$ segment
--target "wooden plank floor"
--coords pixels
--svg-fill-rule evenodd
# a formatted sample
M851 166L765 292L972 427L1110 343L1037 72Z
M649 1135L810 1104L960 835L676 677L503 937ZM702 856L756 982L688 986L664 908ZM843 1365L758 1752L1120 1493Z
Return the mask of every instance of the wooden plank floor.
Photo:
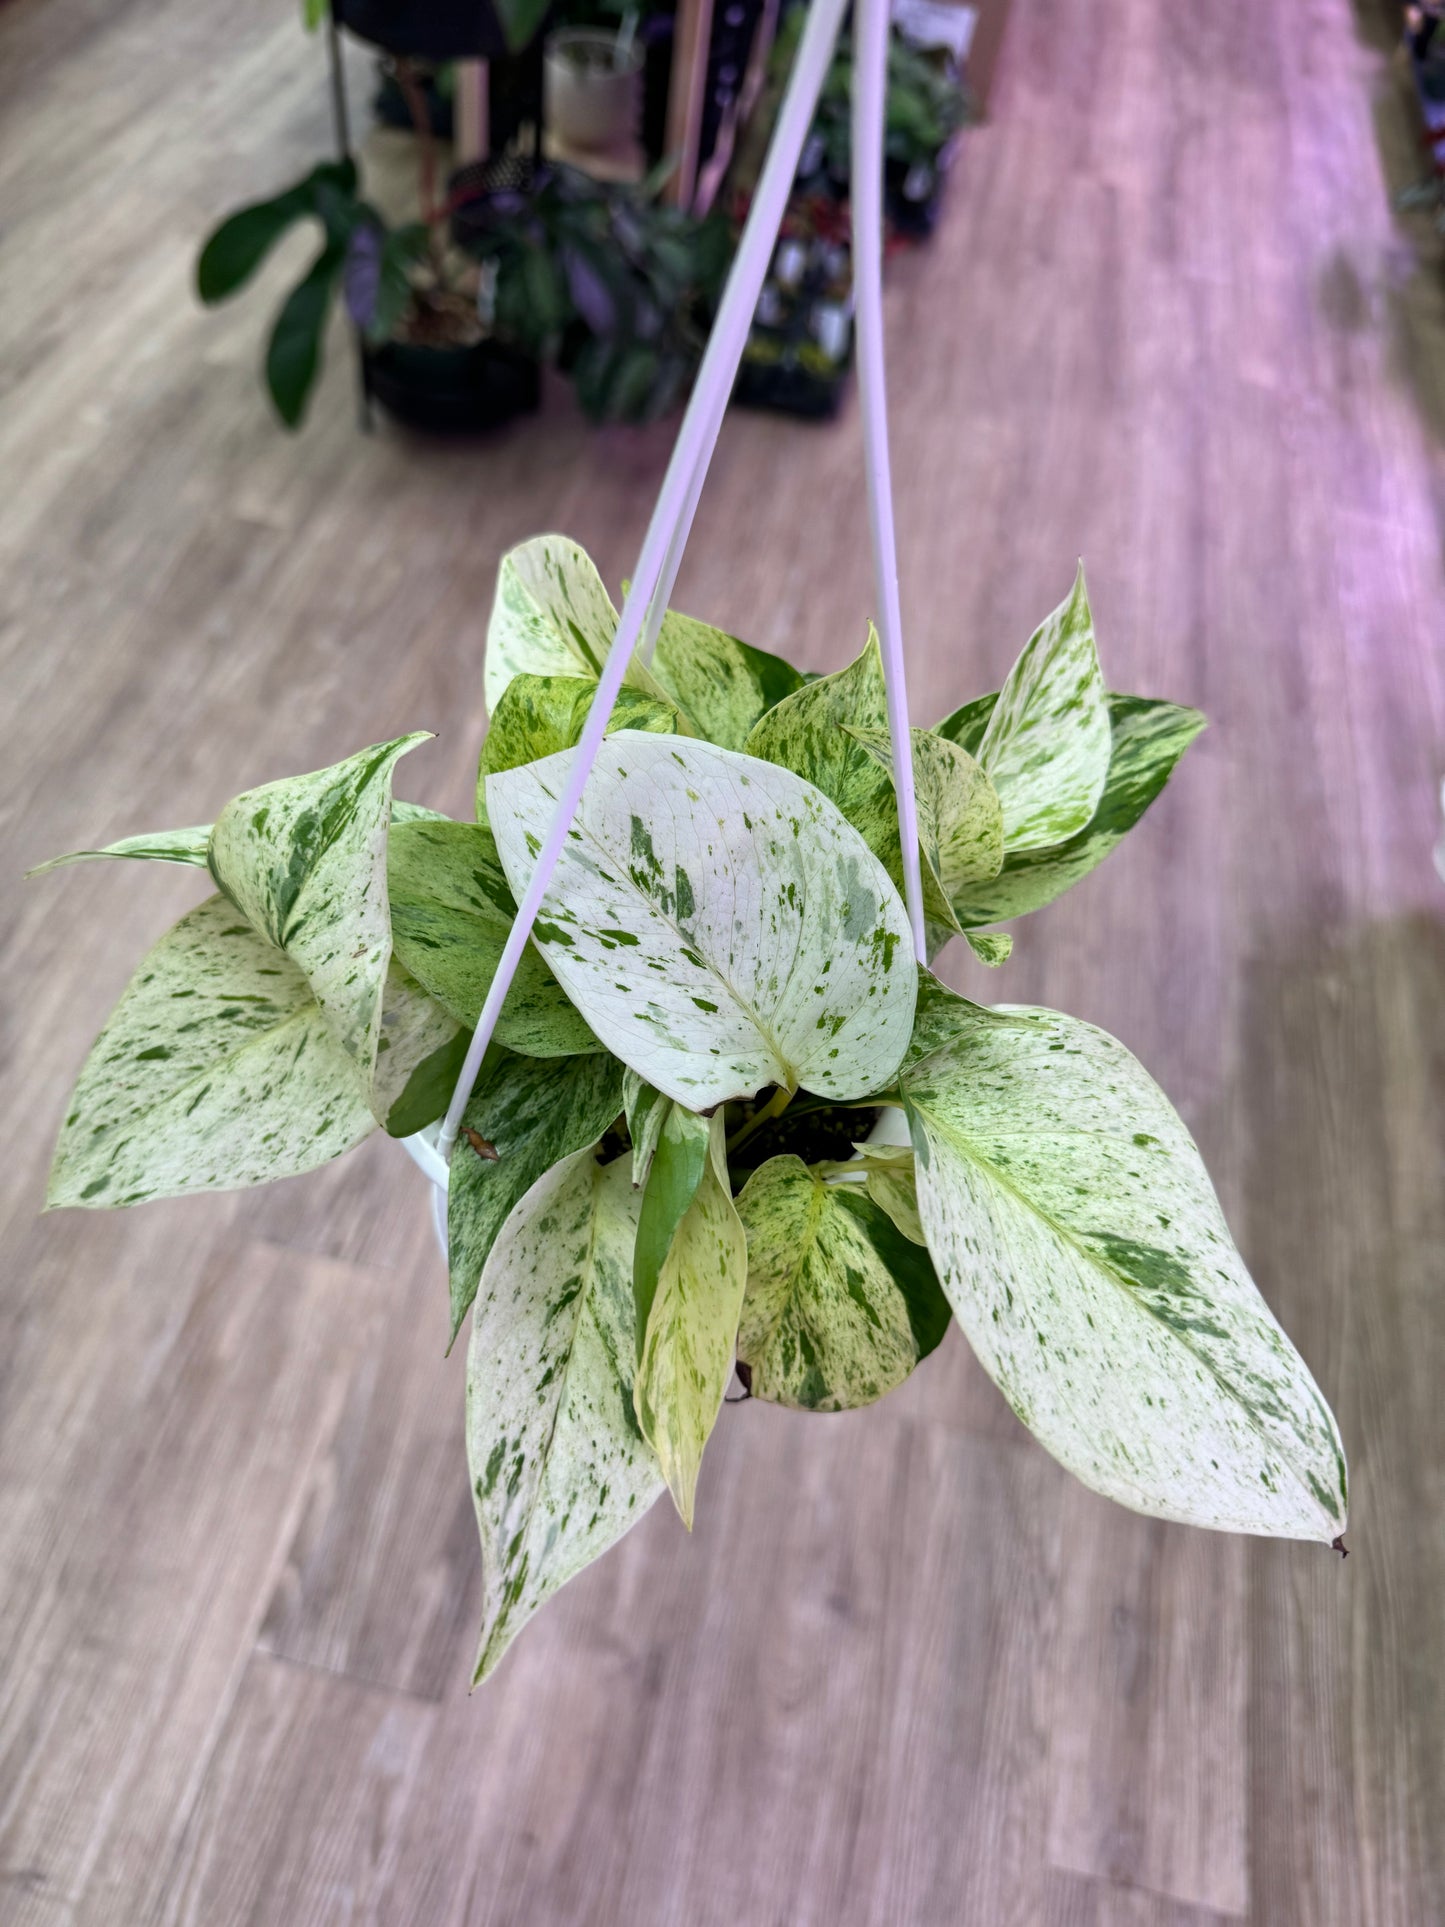
M1445 891L1429 862L1445 748L1445 455L1430 426L1445 350L1437 285L1389 214L1379 146L1410 146L1390 79L1342 0L1220 0L1182 16L1152 0L1016 0L986 130L969 136L937 245L899 264L889 286L902 561L920 721L992 685L1085 555L1113 684L1200 703L1215 724L1133 843L1076 893L1026 926L999 995L1063 1006L1119 1033L1172 1091L1203 1146L1246 1256L1340 1412L1354 1471L1353 1557L1197 1534L1125 1515L1077 1489L1020 1431L956 1337L883 1407L838 1419L730 1410L710 1450L691 1541L664 1506L543 1615L484 1694L466 1696L478 1577L461 1440L461 1359L443 1360L445 1297L415 1172L385 1143L273 1194L38 1220L44 1170L69 1078L142 948L196 893L184 874L97 866L14 888L25 863L110 834L204 819L234 791L417 725L441 732L405 769L411 795L461 810L481 729L481 628L500 551L548 526L580 537L614 580L630 565L666 455L666 432L591 434L556 394L542 420L473 448L356 435L345 356L336 351L304 438L274 430L255 382L265 294L203 316L186 292L194 243L222 208L286 178L326 145L324 76L287 0L11 0L0 14L0 598L5 1082L0 1197L0 1918L10 1927L693 1924L1431 1927L1445 1916ZM731 419L684 577L683 605L822 668L855 651L869 603L856 418L828 428Z

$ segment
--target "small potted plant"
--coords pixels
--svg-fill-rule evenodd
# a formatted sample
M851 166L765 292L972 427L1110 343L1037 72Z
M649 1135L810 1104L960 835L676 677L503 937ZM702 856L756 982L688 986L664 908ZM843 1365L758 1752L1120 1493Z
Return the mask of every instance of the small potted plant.
M459 196L454 226L458 241L490 267L496 326L512 340L568 375L583 411L596 422L646 423L667 414L690 384L707 337L708 323L733 251L729 229L722 217L699 218L659 202L652 186L605 185L566 165L543 165L524 182L468 200Z
M913 959L880 656L872 634L851 665L815 680L708 624L669 613L651 664L634 660L445 1173L452 1335L470 1318L465 1443L484 1566L479 1679L552 1592L620 1538L665 1491L690 1525L700 1464L735 1370L755 1399L822 1414L867 1406L907 1379L955 1321L1025 1428L1085 1484L1142 1513L1223 1529L1339 1544L1347 1510L1345 1458L1330 1408L1249 1278L1189 1133L1143 1067L1113 1037L1062 1013L961 997ZM549 536L503 560L484 675L491 726L482 747L475 820L455 821L392 800L394 767L425 738L415 733L231 800L211 826L139 836L91 854L193 864L212 890L146 957L83 1067L60 1134L48 1202L97 1207L265 1182L319 1167L380 1127L414 1134L439 1117L570 764L618 616L596 571L576 545ZM1204 720L1192 709L1107 691L1082 576L1024 648L1002 688L911 734L925 905L935 949L959 932L989 965L1009 955L999 924L1040 908L1102 861L1156 796Z
M276 410L288 428L300 426L320 369L325 329L338 296L361 335L365 386L399 421L430 430L475 430L497 425L538 402L536 360L483 319L477 263L447 239L448 208L437 202L432 144L426 132L421 141L421 220L393 225L361 193L353 161L323 163L281 193L237 211L218 226L201 249L195 278L199 296L208 306L229 298L245 286L283 235L299 223L313 220L321 230L322 248L277 311L265 357L265 380Z

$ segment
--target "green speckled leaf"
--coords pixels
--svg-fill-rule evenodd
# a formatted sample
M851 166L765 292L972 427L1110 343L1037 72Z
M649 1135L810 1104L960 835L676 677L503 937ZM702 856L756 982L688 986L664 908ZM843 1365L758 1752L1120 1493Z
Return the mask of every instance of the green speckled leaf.
M581 738L597 685L596 680L573 676L541 676L522 673L509 682L498 702L483 744L479 773L479 791L486 775L517 767L576 745ZM623 687L609 719L607 734L624 727L660 734L676 734L678 718L675 708L639 691Z
M915 1050L900 1079L914 1140L921 1219L946 1292L973 1348L1024 1424L1055 1457L1090 1487L1144 1513L1222 1529L1331 1541L1345 1526L1347 1472L1335 1422L1307 1369L1266 1307L1233 1244L1196 1148L1162 1092L1119 1042L1087 1024L1046 1010L981 1010L925 978Z
M681 1518L691 1530L696 1484L703 1453L732 1375L735 1343L747 1277L747 1243L728 1183L722 1111L711 1120L706 1166L692 1203L678 1225L660 1272L647 1323L634 1390L635 1409L643 1432L656 1453Z
M225 898L214 895L181 919L144 959L82 1068L56 1151L47 1205L125 1206L156 1197L247 1186L310 1170L351 1149L374 1128L362 1076L338 1044L300 970L252 929Z
M1105 788L1089 824L1075 836L1051 849L1008 852L1001 873L990 882L969 887L956 901L955 907L964 925L987 924L1019 916L1047 904L1099 864L1139 820L1162 789L1187 748L1207 723L1198 710L1140 697L1112 694L1108 699L1111 728L1111 754ZM996 697L983 697L939 724L940 734L958 734L959 740L981 733Z
M696 1112L772 1084L799 1086L838 1099L865 1095L889 1083L906 1044L916 991L906 912L883 868L825 798L788 771L700 742L623 732L604 742L534 934L556 975L606 1047L659 1089ZM499 851L514 890L522 889L565 783L572 751L487 780L487 803Z
M632 1172L634 1185L641 1187L646 1181L662 1127L673 1102L629 1068L624 1073L623 1084L624 1110L628 1132L632 1146Z
M918 1209L914 1152L909 1148L896 1149L871 1142L859 1148L859 1157L866 1171L865 1188L869 1197L886 1212L900 1232L913 1243L923 1245L927 1242Z
M862 654L844 670L808 683L762 718L749 737L748 752L795 772L832 800L884 866L898 891L903 891L903 871L883 668L876 631L871 627ZM939 944L957 928L938 869L992 876L1002 856L1002 821L997 795L971 755L922 731L914 731L914 765L927 918Z
M930 920L952 926L952 901L969 885L995 877L1003 860L1003 823L999 797L990 779L970 754L942 737L921 729L911 731L918 833L927 886L925 908ZM899 848L892 771L892 739L888 731L848 730L887 777L890 816L880 831L884 847L869 843L894 875L892 858ZM901 857L896 875L901 883Z
M483 690L489 714L495 714L506 686L517 674L598 678L616 631L619 616L591 559L581 547L562 535L537 536L508 552L502 559L487 636ZM651 672L634 657L624 683L662 701L667 695Z
M970 928L964 931L965 938L976 959L990 968L999 967L1007 961L1012 952L1014 939L1009 933L987 934Z
M791 665L697 619L669 610L663 618L652 666L656 679L688 718L696 735L728 749L744 750L750 731L767 709L801 686L802 678Z
M647 1121L647 1133L654 1143L644 1184L633 1268L636 1339L639 1359L660 1276L680 1224L693 1203L707 1168L712 1126L709 1120L666 1098L654 1132L651 1115Z
M1058 845L1084 828L1093 815L1103 789L1109 761L1110 738L1107 700L1081 566L1071 593L1034 634L1011 671L990 715L977 756L993 781L1002 802L1005 846L1010 852Z
M419 821L393 826L387 852L392 934L396 955L427 991L455 1020L474 1027L515 916L515 904L489 828L479 824ZM553 1057L600 1051L601 1046L534 946L528 944L505 1002L495 1035L498 1042L529 1057Z
M410 1135L444 1115L471 1033L428 996L418 982L393 958L387 972L377 1057L369 1094L373 1113L392 1136Z
M452 1153L448 1201L449 1266L453 1340L475 1296L484 1263L501 1226L516 1203L549 1167L575 1152L594 1147L622 1109L622 1067L603 1054L539 1062L496 1051L486 1062L465 1112L463 1133ZM478 1154L464 1131L473 1130L496 1150L495 1160Z
M748 753L799 775L829 798L877 854L886 849L889 834L896 852L898 837L891 776L849 731L888 732L885 678L877 633L871 625L861 654L843 670L808 682L761 717L745 744Z
M738 1331L738 1356L750 1369L753 1396L808 1410L837 1411L869 1404L902 1382L941 1339L950 1315L926 1248L903 1235L880 1205L855 1183L826 1182L795 1156L772 1158L754 1173L736 1202L747 1236L748 1290Z
M399 758L428 737L423 731L369 748L330 768L247 791L226 805L212 830L208 862L216 882L257 931L288 954L304 974L344 1050L369 1079L379 1042L382 1000L391 943L386 882L386 853L393 769Z
M526 1192L496 1239L482 1279L467 1359L467 1449L482 1550L484 1616L475 1679L489 1675L526 1621L557 1589L618 1540L665 1490L662 1474L634 1418L631 1272L637 1205L625 1157L600 1167L586 1149L553 1166Z
M94 859L123 858L160 861L206 867L211 826L196 826L128 837L103 848L78 850L45 861L26 872L27 877L35 877L72 863Z

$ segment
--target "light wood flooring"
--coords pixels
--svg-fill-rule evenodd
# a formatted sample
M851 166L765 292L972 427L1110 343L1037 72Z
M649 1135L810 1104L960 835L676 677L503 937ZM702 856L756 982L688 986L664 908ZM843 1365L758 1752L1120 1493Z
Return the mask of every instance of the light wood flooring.
M132 830L203 821L236 790L420 725L440 739L404 766L407 794L462 812L483 722L479 652L496 561L512 541L553 526L582 539L614 582L633 563L669 434L592 432L557 391L542 418L474 447L358 436L341 338L303 437L275 429L256 381L262 326L282 279L209 316L187 292L195 244L220 211L297 173L328 146L324 68L288 0L10 0L0 12L0 580L4 1099L0 1210L0 1918L7 1927L412 1927L934 1927L1434 1927L1445 1919L1445 892L1430 862L1445 755L1445 346L1439 265L1389 212L1386 174L1411 166L1408 126L1375 32L1340 0L1016 0L985 129L968 135L936 245L895 264L888 299L904 594L918 721L992 686L1085 556L1111 682L1200 704L1214 724L1143 827L1094 879L1021 929L1015 963L974 992L1065 1007L1120 1034L1170 1090L1201 1142L1247 1260L1338 1410L1353 1463L1351 1558L1145 1523L1080 1491L1021 1431L954 1335L904 1389L872 1412L824 1420L751 1405L726 1413L709 1451L691 1540L665 1506L544 1613L485 1691L467 1696L479 1575L461 1440L462 1357L444 1360L445 1294L415 1170L385 1141L274 1193L39 1219L43 1174L70 1078L141 951L197 893L184 872L96 865L19 886L27 862ZM856 414L829 428L740 415L727 423L680 603L821 669L855 652L870 604Z

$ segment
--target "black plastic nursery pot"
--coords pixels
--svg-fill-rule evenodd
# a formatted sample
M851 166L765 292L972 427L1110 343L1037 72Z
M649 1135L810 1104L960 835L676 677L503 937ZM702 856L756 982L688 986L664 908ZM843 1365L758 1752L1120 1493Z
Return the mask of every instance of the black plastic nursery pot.
M335 21L354 35L395 54L436 61L501 58L509 51L500 22L489 0L331 0Z
M469 346L451 347L392 342L364 352L367 391L398 423L432 434L470 434L497 427L537 407L540 395L539 364L514 348L485 339Z

